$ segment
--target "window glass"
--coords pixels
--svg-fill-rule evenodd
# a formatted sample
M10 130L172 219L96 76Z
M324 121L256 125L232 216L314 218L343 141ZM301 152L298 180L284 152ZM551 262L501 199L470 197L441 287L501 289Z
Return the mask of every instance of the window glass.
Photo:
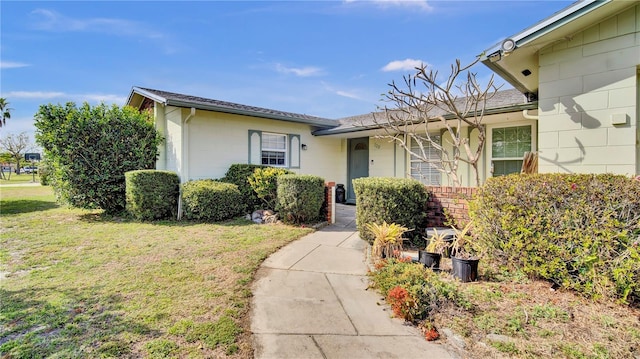
M438 169L436 164L427 163L415 156L411 155L410 163L411 167L411 177L427 185L438 186L441 184L441 173ZM428 142L423 142L425 154L427 159L435 161L440 161L440 153ZM419 143L414 139L411 144L411 150L415 153L420 153ZM441 135L431 135L431 137L436 143L441 143Z
M261 163L264 165L283 167L287 165L287 135L266 133L262 133L262 140Z
M532 126L517 126L519 127L495 128L492 131L492 145L491 143L493 176L499 176L514 173L519 173L521 170L524 154L531 151L532 145Z

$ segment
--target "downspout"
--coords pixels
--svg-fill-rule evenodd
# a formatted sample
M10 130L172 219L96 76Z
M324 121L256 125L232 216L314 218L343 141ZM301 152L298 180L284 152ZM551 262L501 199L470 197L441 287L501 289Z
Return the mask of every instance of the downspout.
M522 113L523 117L528 120L538 120L539 118L539 116L537 115L531 115L527 112L530 110L525 109Z
M183 122L182 135L182 163L181 184L187 181L189 177L188 175L189 171L188 160L189 150L188 152L189 144L189 136L188 125L191 118L195 115L196 109L193 107L191 107L189 115L185 118ZM180 190L178 204L178 210L177 219L180 220L182 216L182 186L180 186Z

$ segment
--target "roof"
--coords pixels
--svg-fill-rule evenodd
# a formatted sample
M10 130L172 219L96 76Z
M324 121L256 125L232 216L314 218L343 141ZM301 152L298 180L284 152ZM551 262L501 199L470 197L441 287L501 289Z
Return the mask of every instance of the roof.
M564 41L570 40L572 36L594 25L603 20L637 4L637 1L613 0L586 0L576 2L545 19L509 37L505 40L485 50L480 56L482 63L523 93L537 94L539 85L538 68L539 51L543 48ZM507 47L505 43L513 45L512 50Z
M340 126L327 129L321 129L312 133L318 136L340 134L371 130L382 127L380 122L384 123L386 120L386 115L384 111L379 111L366 114L343 118L339 120ZM487 102L485 115L505 113L537 108L537 102L528 102L525 96L519 91L515 89L499 91ZM453 117L443 110L435 108L429 113L429 118L435 118L436 116ZM461 103L464 99L458 99Z
M307 124L323 128L329 128L338 126L338 122L334 120L302 114L288 112L228 102L212 99L182 94L159 90L139 87L133 87L126 104L131 104L136 94L148 98L165 105L188 108L194 108L204 110L257 117L261 118L279 120Z

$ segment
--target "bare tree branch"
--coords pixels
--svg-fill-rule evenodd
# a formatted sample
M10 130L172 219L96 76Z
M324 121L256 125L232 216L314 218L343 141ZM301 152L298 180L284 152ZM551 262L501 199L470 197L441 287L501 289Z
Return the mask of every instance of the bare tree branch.
M374 114L372 124L361 124L365 127L381 129L383 133L374 137L389 139L407 152L413 158L430 165L445 175L454 186L462 185L458 173L460 163L467 163L473 170L477 186L481 185L478 166L486 139L486 127L483 122L489 100L493 98L499 89L494 83L493 75L485 86L477 82L477 75L469 70L479 62L479 57L468 65L462 65L460 60L456 60L451 66L449 75L445 81L440 81L438 72L424 65L415 68L416 72L412 75L403 76L402 84L391 82L387 93L383 95L383 99L393 105L383 107L382 116ZM469 137L463 136L463 129L477 130L478 143L472 147ZM432 135L434 126L450 136L446 140L444 135L436 138ZM429 151L435 151L440 155L434 161Z

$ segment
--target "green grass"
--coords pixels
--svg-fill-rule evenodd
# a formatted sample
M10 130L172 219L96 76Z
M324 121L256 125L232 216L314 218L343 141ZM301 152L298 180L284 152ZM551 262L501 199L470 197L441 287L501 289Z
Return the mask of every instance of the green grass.
M250 287L256 269L267 256L285 244L308 233L309 229L278 225L255 225L248 221L240 220L217 224L185 222L138 223L122 218L104 216L101 212L72 209L56 205L50 187L1 187L0 275L2 279L0 292L0 357L54 357L58 358L113 357L190 358L225 357L243 358L252 356L248 316L251 292Z
M23 184L37 182L39 183L40 181L38 174L33 175L31 174L22 174L18 175L14 173L8 174L10 173L5 172L3 177L0 178L0 187L4 185Z

